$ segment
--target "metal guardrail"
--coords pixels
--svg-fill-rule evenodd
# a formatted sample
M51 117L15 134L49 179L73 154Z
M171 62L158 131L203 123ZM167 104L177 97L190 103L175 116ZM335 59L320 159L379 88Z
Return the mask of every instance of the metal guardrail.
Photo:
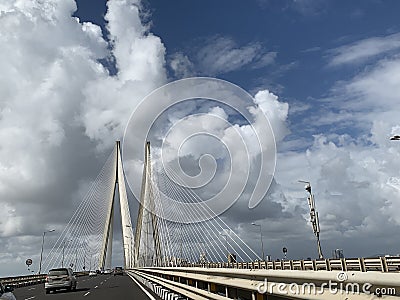
M12 286L17 288L19 287L31 285L44 283L45 282L46 274L42 274L38 275L18 276L10 277L6 277L0 278L0 282L1 282L5 285L12 285Z
M309 260L291 260L269 261L242 262L230 263L225 262L221 263L186 264L180 267L193 267L216 268L252 269L281 270L309 270L316 271L320 270L331 271L355 271L366 272L370 271L391 272L400 272L400 257L396 256L390 257L362 258L323 259Z
M294 294L286 293L284 298L293 299L342 299L343 293L333 294L324 285L331 282L342 284L342 288L348 284L352 287L356 285L360 287L367 283L371 285L369 291L379 296L382 290L391 293L386 295L384 299L400 299L400 257L390 257L358 258L302 260L262 261L249 262L188 264L178 266L168 267L139 268L127 271L164 299L178 299L185 298L202 300L209 299L219 300L224 299L249 299L254 300L267 299L267 295L259 293L258 288L267 278L268 282L268 289L275 284L275 288L280 284L285 284L284 291L289 292L290 284L304 285L314 284L315 288L322 290L323 294ZM349 299L371 299L371 294L361 292L357 294L351 294ZM345 280L341 281L337 275L341 273Z
M243 299L256 300L267 299L268 295L283 296L287 299L359 299L372 299L374 294L384 296L385 299L400 299L400 273L379 272L343 271L335 272L324 270L316 272L308 270L299 271L287 270L257 269L210 268L198 267L153 267L136 269L127 271L143 279L153 290L167 290L161 294L163 299L171 299L167 291L173 291L191 299L203 300L208 299L220 300L225 299ZM331 283L336 284L337 293L333 293L330 288ZM266 292L260 292L260 287L265 288ZM363 290L367 283L368 290ZM312 291L306 292L309 287ZM297 288L297 292L293 292Z
M0 282L2 282L4 286L5 285L11 285L16 288L26 286L44 283L46 278L47 274L42 274L38 275L30 275L20 276L6 277L0 278ZM74 272L75 276L78 277L88 275L88 272Z

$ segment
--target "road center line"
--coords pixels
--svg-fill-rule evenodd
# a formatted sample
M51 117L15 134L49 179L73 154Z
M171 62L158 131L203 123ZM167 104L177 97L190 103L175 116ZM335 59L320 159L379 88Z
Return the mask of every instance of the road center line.
M95 289L99 287L97 286L94 287Z
M90 294L90 292L88 292L83 295L84 297Z
M30 300L35 298L35 296L31 296L33 297L26 298L25 300Z

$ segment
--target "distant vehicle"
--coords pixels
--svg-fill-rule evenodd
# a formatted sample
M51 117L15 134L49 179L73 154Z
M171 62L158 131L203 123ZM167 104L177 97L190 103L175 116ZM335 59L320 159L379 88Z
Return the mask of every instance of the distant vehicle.
M46 277L45 286L46 294L50 293L50 291L54 291L58 289L65 289L69 291L74 290L76 290L77 282L76 278L73 274L73 272L71 268L59 268L55 269L51 269Z
M114 276L117 275L124 275L123 268L121 267L115 267L113 274Z
M111 274L112 273L111 269L106 269L105 271L104 269L104 274Z
M14 289L12 286L5 285L5 287L0 281L0 299L3 300L16 300L16 299L13 293L12 293Z
M90 271L89 274L89 276L97 276L97 272L95 271Z

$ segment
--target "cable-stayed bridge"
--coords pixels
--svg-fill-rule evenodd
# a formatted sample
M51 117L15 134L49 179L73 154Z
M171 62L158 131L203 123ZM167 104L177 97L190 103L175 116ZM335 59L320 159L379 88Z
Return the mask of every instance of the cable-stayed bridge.
M102 270L111 268L114 217L116 213L120 213L121 225L121 236L124 267L129 269L136 267L173 267L196 263L219 262L227 261L228 254L234 254L229 257L231 261L252 261L260 258L246 243L217 216L209 209L192 190L174 185L165 172L157 173L153 171L150 153L150 143L146 143L143 177L137 179L142 181L140 202L136 224L132 225L120 150L120 145L118 141L115 147L86 196L75 212L68 224L49 253L43 265L44 270L59 266L68 266L72 263L77 271L90 268ZM172 202L163 198L166 194L187 204L181 211L174 206L179 202ZM201 218L206 221L194 223L188 223L188 217L197 220ZM173 214L176 221L170 221L164 216ZM195 211L190 210L195 204ZM165 190L160 192L160 186ZM120 211L115 211L118 206Z
M81 279L89 282L93 281L99 286L110 280L121 283L123 299L134 299L139 292L144 297L158 299L335 299L370 299L377 296L387 299L397 298L400 294L400 257L376 258L298 260L265 261L254 251L218 216L210 208L194 191L186 186L184 182L172 168L165 170L152 161L149 142L146 143L142 178L136 178L142 182L136 223L132 224L119 141L112 152L84 198L46 257L41 268L45 272L56 267L71 267L76 272L112 269L112 255L122 255L125 269L135 287L128 287L127 279L109 278L97 283L96 279ZM91 287L76 294L68 294L69 299L90 295ZM119 240L113 238L114 231L122 235ZM115 219L120 219L121 224L116 224ZM95 294L101 300L102 294ZM113 239L117 242L113 248ZM97 288L93 286L93 295Z

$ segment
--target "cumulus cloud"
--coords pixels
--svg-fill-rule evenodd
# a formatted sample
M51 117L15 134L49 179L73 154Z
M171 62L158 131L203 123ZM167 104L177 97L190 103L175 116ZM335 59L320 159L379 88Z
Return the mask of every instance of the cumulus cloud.
M110 42L112 46L112 54L115 59L118 72L117 77L111 77L106 73L97 80L88 83L84 91L85 98L82 104L83 112L81 117L88 136L97 141L101 147L110 147L110 143L120 138L132 110L149 92L166 82L166 74L164 68L164 62L165 49L159 37L154 36L146 25L142 24L140 17L139 1L109 1L107 13L105 17L110 35Z
M400 207L400 197L397 188L400 152L400 145L388 139L397 132L399 127L397 96L399 92L400 76L399 57L395 54L390 57L377 61L367 69L347 81L338 82L332 89L330 98L324 99L322 108L314 107L307 115L306 119L297 125L314 133L313 143L305 152L301 150L279 152L277 170L275 178L286 196L282 204L287 212L294 213L301 207L303 218L308 219L305 193L301 192L297 180L301 179L311 181L316 198L317 208L320 213L322 243L326 247L325 254L329 255L331 250L339 247L345 249L345 255L354 256L367 256L382 253L398 254L398 248L391 238L391 234L399 229L400 224L397 212Z
M31 256L37 266L42 232L51 227L60 233L88 187L91 178L97 173L116 140L122 137L124 127L133 109L144 96L167 81L165 66L165 49L159 37L154 36L147 25L142 23L140 2L133 0L108 0L106 18L109 36L104 38L99 26L91 23L81 23L72 15L76 9L75 1L62 1L48 0L39 2L10 1L1 6L0 23L2 30L0 37L1 54L0 67L5 71L0 74L1 114L0 123L0 136L2 140L0 168L0 191L3 214L0 224L0 253L8 255L0 255L1 271L4 275L24 273L24 260ZM261 67L273 62L274 54L266 53L257 43L238 48L229 40L218 40L219 47L223 47L235 62L235 69L258 61ZM230 134L226 127L214 122L207 123L207 115L217 116L222 120L227 120L229 113L222 108L209 105L202 117L194 120L193 126L205 125L209 131L220 132L229 139ZM175 108L170 113L171 118L180 118L186 114L198 111L198 105ZM267 109L282 110L276 103L277 99L267 92L266 96L260 96L260 105L267 105ZM114 61L117 72L113 77L101 63L106 59ZM198 153L206 143L187 145L186 152ZM58 234L50 234L46 237L49 246L54 242ZM282 112L274 124L280 126L277 121L284 123L285 116ZM212 54L206 48L202 54L204 58ZM225 62L220 62L214 72L219 72ZM135 168L141 172L142 164L137 163ZM189 69L176 64L175 69ZM185 58L178 57L177 62ZM216 153L222 152L215 148ZM213 62L210 56L208 62Z
M0 136L2 140L0 167L0 192L3 215L0 221L0 253L10 253L1 257L1 272L5 275L24 273L23 261L30 256L37 265L41 233L50 226L61 230L79 202L77 190L87 190L89 181L99 170L116 139L121 139L125 124L133 107L144 95L165 82L164 61L164 48L159 38L152 35L140 20L139 1L108 1L107 21L110 36L108 40L104 39L99 26L91 23L81 23L72 15L76 9L76 4L73 0L59 1L49 0L45 1L9 1L1 4L0 23L1 30L0 39L0 66L3 70L0 75L0 105L1 109L0 126ZM117 76L112 77L99 61L113 56L118 70ZM15 266L15 260L22 263ZM29 247L22 246L29 242Z

